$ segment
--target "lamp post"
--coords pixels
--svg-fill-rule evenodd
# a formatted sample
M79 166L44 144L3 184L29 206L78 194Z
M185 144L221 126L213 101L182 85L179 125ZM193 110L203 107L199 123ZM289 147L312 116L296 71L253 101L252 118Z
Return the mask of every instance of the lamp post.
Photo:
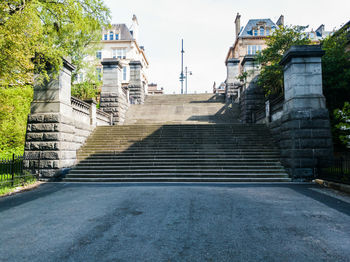
M188 88L187 90L188 84L188 80L187 82L188 76L188 75L192 75L192 71L188 71L188 67L186 65L185 70L185 82L186 80L185 85L185 94L189 93L187 92Z
M184 78L183 67L183 56L184 52L183 47L183 40L182 38L182 43L181 58L181 72L180 76L181 88L181 94L183 94L183 83L185 76Z

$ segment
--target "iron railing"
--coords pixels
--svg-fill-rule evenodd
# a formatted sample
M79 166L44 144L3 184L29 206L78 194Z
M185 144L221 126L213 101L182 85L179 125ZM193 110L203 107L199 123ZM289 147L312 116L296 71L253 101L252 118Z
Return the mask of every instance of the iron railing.
M350 158L348 157L340 156L342 157L335 157L334 160L333 165L329 167L320 167L321 160L318 160L319 165L317 169L317 176L318 178L330 181L341 183L350 184Z
M11 158L5 159L0 159L0 188L3 187L22 185L29 181L37 180L37 176L36 171L34 161L31 170L24 168L24 156L16 156L14 153Z

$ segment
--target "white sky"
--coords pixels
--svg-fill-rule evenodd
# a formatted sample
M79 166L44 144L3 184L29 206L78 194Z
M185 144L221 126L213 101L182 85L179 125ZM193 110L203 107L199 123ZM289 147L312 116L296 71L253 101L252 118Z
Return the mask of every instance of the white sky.
M140 25L139 32L139 45L145 45L146 55L150 63L149 72L149 81L157 83L159 87L164 87L166 93L180 93L180 85L179 78L181 70L181 39L184 38L184 63L194 74L188 78L188 93L198 92L196 93L212 92L213 81L216 81L217 85L226 79L226 70L224 62L229 48L234 43L234 21L237 11L241 14L241 26L245 26L249 19L271 18L275 23L282 13L285 17L285 25L309 25L309 28L317 29L319 25L324 24L327 31L340 26L350 20L349 12L350 8L350 0L266 0L262 1L254 0L247 1L229 0L127 0L120 1L111 0L104 0L112 12L112 23L124 23L130 26L133 13L137 16Z

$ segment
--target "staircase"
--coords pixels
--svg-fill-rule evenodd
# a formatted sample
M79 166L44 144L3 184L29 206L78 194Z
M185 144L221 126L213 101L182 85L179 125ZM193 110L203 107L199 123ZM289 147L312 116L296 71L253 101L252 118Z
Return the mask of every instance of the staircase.
M237 109L224 104L223 97L210 95L164 95L147 97L144 105L133 105L127 114L127 119L124 126L98 127L79 151L78 156L79 162L63 180L69 182L118 182L286 182L291 181L279 161L279 150L275 146L268 129L263 125L242 125L236 119Z

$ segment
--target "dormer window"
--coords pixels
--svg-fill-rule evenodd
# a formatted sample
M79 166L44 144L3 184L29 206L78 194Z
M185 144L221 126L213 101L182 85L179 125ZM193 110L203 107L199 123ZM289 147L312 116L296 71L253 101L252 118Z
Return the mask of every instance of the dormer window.
M265 31L264 27L260 27L260 36L264 36Z
M115 32L111 31L110 32L109 40L114 40L114 33Z
M258 36L258 30L256 28L254 31L254 36Z
M270 29L268 28L266 28L266 36L269 36L270 34Z

